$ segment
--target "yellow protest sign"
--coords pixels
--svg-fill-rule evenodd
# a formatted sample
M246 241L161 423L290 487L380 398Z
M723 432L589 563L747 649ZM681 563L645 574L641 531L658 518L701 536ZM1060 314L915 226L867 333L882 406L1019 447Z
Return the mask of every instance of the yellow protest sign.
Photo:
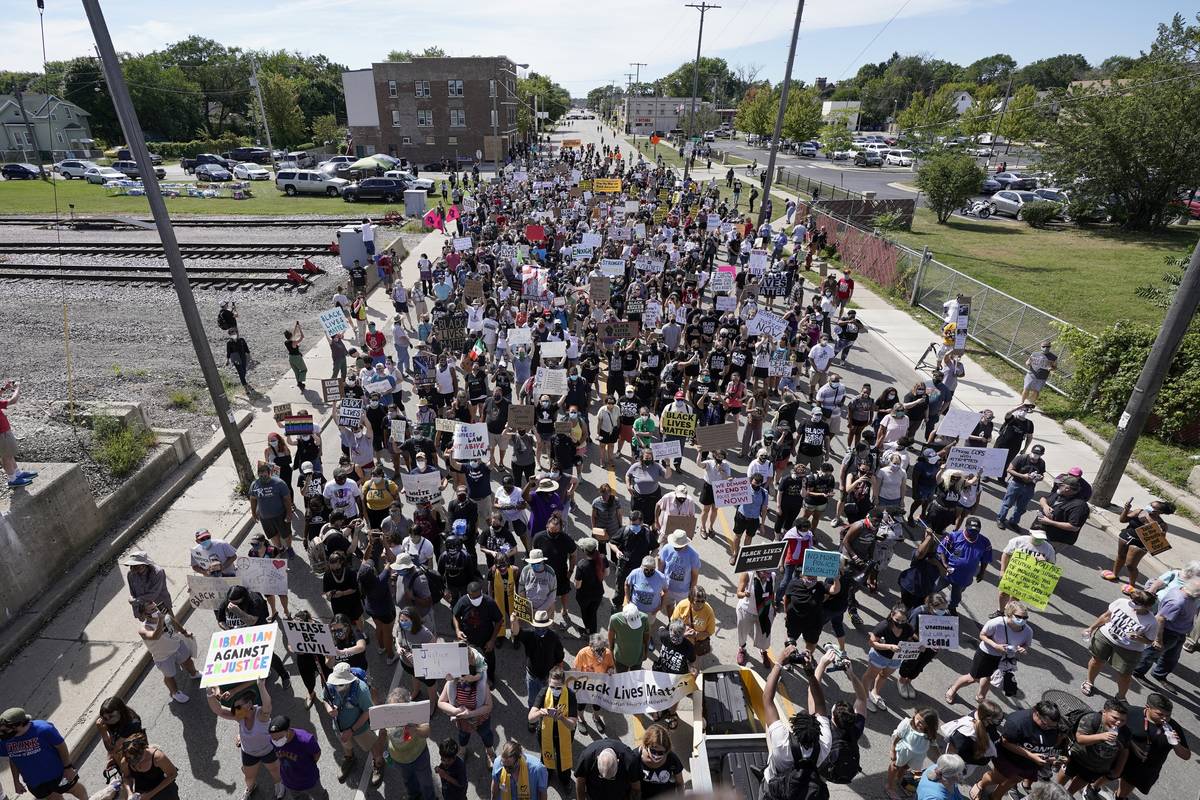
M533 610L531 602L527 597L518 594L514 594L513 599L513 610L519 620L527 623L532 624L533 620Z
M1012 555L999 585L999 591L1013 597L1040 611L1044 611L1053 592L1062 574L1061 568L1032 554L1016 550Z
M597 178L593 180L593 188L596 193L620 193L622 190L622 181L618 178Z
M578 185L581 191L589 191L593 190L593 179L586 179L580 181Z
M664 411L661 418L661 428L664 435L671 435L689 437L694 436L697 428L697 414Z

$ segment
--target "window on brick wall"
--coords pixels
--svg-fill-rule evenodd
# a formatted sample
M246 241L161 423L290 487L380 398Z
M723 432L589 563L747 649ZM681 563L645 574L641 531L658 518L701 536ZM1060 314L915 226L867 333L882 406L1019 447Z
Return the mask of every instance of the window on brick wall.
M448 95L452 97L462 97L464 94L464 82L460 79L450 79L448 82Z
M417 125L423 127L431 127L433 124L433 114L432 110L421 109L417 111Z
M415 95L418 97L430 97L430 89L428 81L415 81Z
M394 80L388 80L388 96L393 98L397 97L397 82Z
M466 127L466 119L465 110L461 109L450 109L449 112L450 127Z
M394 110L391 112L392 118L392 127L401 127L401 112L398 110Z

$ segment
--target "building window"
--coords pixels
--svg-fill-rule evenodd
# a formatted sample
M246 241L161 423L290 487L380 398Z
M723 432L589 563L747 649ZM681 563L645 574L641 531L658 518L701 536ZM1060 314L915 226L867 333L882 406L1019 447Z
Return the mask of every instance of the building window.
M433 124L433 114L432 110L421 109L417 111L417 125L421 127L431 127Z
M454 136L450 136L452 137L448 137L447 142L448 145L458 145L458 137Z
M67 106L63 106L64 111L67 119L72 119L73 115L71 109Z
M510 125L514 124L516 120L516 109L511 106L507 108L507 123Z
M492 78L489 82L489 97L496 97L496 80Z
M411 137L403 136L401 143L403 145L411 145L412 141Z
M431 135L427 135L424 142L428 146L433 146L436 142L435 137Z
M461 109L450 109L449 111L451 127L466 127L466 119L465 110Z
M63 133L59 132L58 134L57 132L57 139L60 144L65 144L65 138Z
M397 97L397 82L394 80L388 80L388 96L392 98Z
M448 81L448 95L452 97L462 97L464 93L464 85L462 80L458 79L452 79Z
M430 97L429 81L415 81L415 95L418 97Z
M391 112L392 118L392 127L401 127L401 116L399 110L394 110Z

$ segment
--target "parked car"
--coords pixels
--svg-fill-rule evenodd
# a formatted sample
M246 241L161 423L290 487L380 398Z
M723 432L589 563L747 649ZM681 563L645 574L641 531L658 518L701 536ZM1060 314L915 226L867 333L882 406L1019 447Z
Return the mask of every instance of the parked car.
M1186 213L1189 218L1200 220L1200 199L1190 199L1186 196L1173 200L1170 204L1171 209L1177 211L1181 218Z
M114 180L126 180L126 175L111 167L95 167L87 169L83 177L89 184L102 185Z
M245 162L247 161L259 164L271 163L271 152L265 148L259 147L239 147L222 154L223 158L230 162Z
M140 170L136 162L125 160L119 160L112 163L112 168L122 173L131 179L140 180L141 178ZM159 167L154 167L155 176L160 179L165 178L166 173L164 168Z
M890 149L884 152L884 161L886 165L906 167L911 167L915 159L915 155L912 150L904 149Z
M87 171L92 168L97 166L94 162L83 160L63 160L53 165L53 171L58 173L67 179L78 178L82 178Z
M356 156L340 155L336 155L322 161L317 165L330 164L330 163L337 164L349 164L359 160Z
M277 188L289 196L294 196L298 194L325 194L331 197L337 197L345 187L349 185L349 181L314 170L281 170L277 175L275 181Z
M853 158L853 162L856 166L875 167L879 167L883 165L884 161L883 157L875 150L863 150L854 154Z
M204 164L197 167L194 174L198 181L222 182L232 180L233 176L231 172L218 164Z
M828 153L828 157L835 161L840 160L847 160L854 159L858 154L860 152L853 149L848 149L846 150L839 150Z
M804 143L799 146L796 153L801 157L815 158L817 155L817 148L808 143Z
M193 158L185 158L181 160L181 166L187 174L193 174L198 166L205 164L216 164L228 170L232 167L226 159L219 155L210 153L202 153Z
M1000 184L1002 189L1021 190L1031 191L1036 188L1038 182L1034 178L1023 173L1011 172L1002 172L993 176L993 179Z
M346 202L355 202L361 200L381 200L387 203L397 202L403 199L406 182L396 178L377 177L364 179L356 183L351 184L343 189L342 196Z
M428 172L441 172L444 168L444 162L439 160L439 161L430 162L421 167L422 170Z
M716 137L715 131L706 131L703 135L703 140L707 142L711 142L715 141Z
M256 163L246 162L235 165L233 172L233 177L242 180L269 180L271 176L270 170ZM205 165L214 167L217 165Z
M312 154L306 151L292 151L285 154L280 160L285 161L293 162L300 168L311 168L316 166L316 161Z
M127 148L122 148L117 151L117 160L123 160L132 161L133 157L131 151ZM157 165L163 162L163 157L151 151L149 154L152 164Z
M413 176L410 172L403 170L392 170L384 173L384 178L397 179L403 181L408 189L419 189L432 194L436 185L436 181L426 178L418 178Z
M36 179L41 176L41 169L36 165L25 163L9 163L0 168L0 174L4 179L11 180L23 180Z
M1027 204L1044 200L1032 191L1023 191L1003 190L995 193L991 200L995 214L1005 214L1020 220L1022 207Z
M970 148L966 151L968 155L985 158L992 157L994 153L993 149L989 147L978 147L976 148Z
M1070 202L1070 198L1068 194L1064 189L1047 187L1048 188L1039 188L1034 190L1034 194L1038 195L1041 199L1065 205Z
M980 193L986 195L991 195L999 191L1003 188L1000 183L991 177L986 177L983 182L980 189Z

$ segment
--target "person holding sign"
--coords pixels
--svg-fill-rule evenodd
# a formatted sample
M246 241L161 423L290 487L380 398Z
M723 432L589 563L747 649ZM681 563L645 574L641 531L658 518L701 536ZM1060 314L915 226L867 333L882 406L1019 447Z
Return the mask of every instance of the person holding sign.
M887 618L870 631L869 666L863 676L863 683L868 689L867 706L872 712L887 708L880 693L890 674L904 663L896 657L900 649L900 642L916 641L916 630L908 621L908 612L902 604L896 604L890 611Z
M968 672L956 679L946 692L945 700L948 705L956 701L958 691L978 681L980 685L975 704L983 703L991 685L991 676L1001 667L1011 667L1003 670L1005 694L1010 696L1016 693L1016 683L1013 677L1017 659L1026 653L1033 640L1033 630L1028 624L1029 611L1026 605L1019 601L1009 601L1004 608L1003 616L990 619L980 631L980 643Z
M560 666L556 666L550 671L546 689L528 713L528 723L537 726L542 762L549 774L559 785L560 794L566 796L572 784L571 772L573 764L573 736L579 722L579 710L575 693L566 686L565 670Z
M920 675L926 667L936 659L941 648L923 646L917 658L904 661L899 669L897 680L897 690L901 697L908 700L916 699L916 691L912 686L912 681ZM920 632L920 619L922 615L944 616L948 615L948 602L944 593L936 592L928 596L923 604L917 606L909 611L909 623Z
M413 723L386 729L387 750L391 761L399 767L408 798L434 798L435 794L428 743L432 731L429 721L421 723ZM412 694L402 686L391 689L387 699L388 704L403 704L412 702Z
M1119 535L1117 552L1111 569L1101 571L1100 576L1107 581L1119 581L1122 570L1128 570L1128 582L1121 590L1128 595L1139 583L1138 565L1149 549L1141 538L1140 531L1144 526L1154 525L1164 537L1168 529L1163 517L1174 513L1176 509L1174 504L1165 500L1153 500L1149 506L1133 511L1131 498L1124 504L1119 521L1127 525Z
M149 652L156 667L162 674L164 683L173 702L185 703L190 700L188 694L180 689L175 677L181 665L189 677L197 679L201 677L193 662L191 650L187 640L195 641L192 635L176 624L171 631L167 631L164 613L157 604L141 602L134 610L135 615L139 618L137 632Z
M208 706L218 718L237 722L238 729L237 743L241 751L242 768L245 782L245 789L242 800L249 800L257 791L256 785L260 767L266 770L274 784L276 798L283 798L285 789L281 781L279 761L269 729L271 718L272 702L264 680L260 678L256 683L261 705L255 705L251 694L247 692L235 697L230 711L222 707L219 700L222 690L217 686L209 687Z

